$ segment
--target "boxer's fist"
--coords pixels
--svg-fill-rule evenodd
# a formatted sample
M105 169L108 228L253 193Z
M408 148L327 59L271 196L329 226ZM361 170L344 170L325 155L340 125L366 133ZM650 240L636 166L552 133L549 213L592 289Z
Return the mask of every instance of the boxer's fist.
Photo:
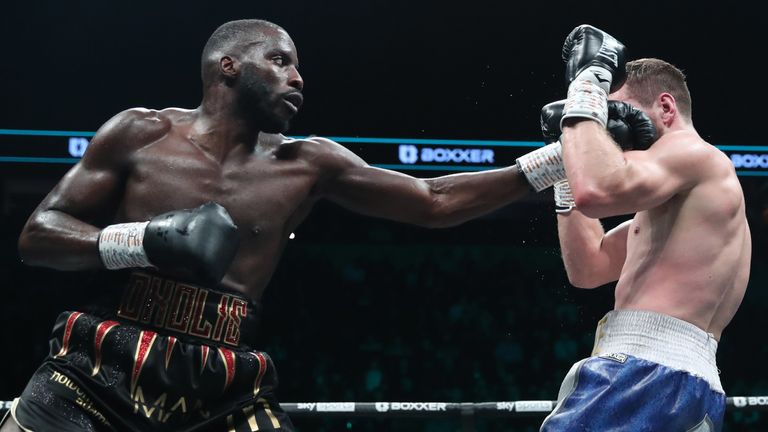
M569 84L575 80L588 80L598 85L608 93L615 91L622 85L626 77L625 65L626 61L626 47L606 32L589 25L579 25L567 37L562 49L562 57L566 64L566 83Z
M161 271L173 275L192 278L207 283L218 283L226 272L236 253L239 243L237 228L225 208L215 203L208 203L196 208L173 211L159 215L151 219L145 229L143 244L148 260Z
M618 101L608 101L608 116L607 129L610 134L623 150L645 150L653 144L657 138L657 132L650 118L642 111L627 103Z
M607 130L617 144L624 150L645 150L656 140L656 131L650 119L640 110L624 102L616 101L608 101L608 113ZM541 111L541 129L546 143L558 141L561 133L560 125L564 110L565 100L561 100L545 105Z
M559 141L561 133L560 125L563 115L565 100L561 100L547 104L541 109L540 120L541 129L545 144L549 144L554 142Z

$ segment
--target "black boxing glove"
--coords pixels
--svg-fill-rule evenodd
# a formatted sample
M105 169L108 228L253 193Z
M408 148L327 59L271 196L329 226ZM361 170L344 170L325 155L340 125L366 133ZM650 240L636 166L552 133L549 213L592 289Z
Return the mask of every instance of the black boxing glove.
M567 36L562 49L562 57L566 64L566 84L570 84L576 80L589 80L600 86L608 93L615 91L621 86L626 78L626 47L609 34L592 26L584 24L577 27Z
M562 57L566 64L566 81L569 85L567 102L562 119L573 118L585 118L595 120L605 127L607 120L607 97L609 93L618 89L626 79L626 47L604 31L588 25L582 25L575 28L567 37L562 49Z
M515 161L520 172L524 174L529 184L538 192L550 186L554 185L562 187L566 177L562 156L562 148L559 141L561 133L560 126L564 112L566 101L562 100L547 104L542 108L540 119L542 133L546 145L522 156ZM656 140L656 131L651 121L646 114L634 107L624 102L616 101L607 101L607 130L612 137L623 150L645 150ZM556 197L558 192L556 186Z
M650 118L642 111L627 103L618 101L608 101L608 118L607 129L614 140L624 151L631 150L646 150L657 140L657 132Z
M237 228L226 210L221 205L211 202L192 209L187 209L168 212L157 216L146 222L110 225L101 231L99 239L99 249L104 266L109 269L116 269L136 267L156 267L163 273L208 284L216 284L221 280L235 256L239 243Z
M656 139L656 130L648 116L642 111L627 103L618 101L607 101L608 117L606 128L609 133L622 150L646 150ZM540 119L542 132L545 142L550 143L558 141L561 133L560 126L566 103L565 99L545 105L542 109Z

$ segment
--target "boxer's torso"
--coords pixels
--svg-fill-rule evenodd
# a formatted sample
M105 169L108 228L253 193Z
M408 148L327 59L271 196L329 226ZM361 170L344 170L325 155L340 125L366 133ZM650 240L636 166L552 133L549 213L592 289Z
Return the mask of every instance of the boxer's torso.
M279 135L260 134L258 145L252 145L217 142L215 138L200 135L195 132L196 111L169 109L160 111L148 111L142 129L149 129L148 138L131 152L125 171L125 189L114 222L141 221L168 211L194 207L209 201L215 201L227 209L240 231L241 241L237 255L222 282L224 286L244 293L256 301L260 297L272 274L290 234L308 213L316 199L313 192L322 171L315 157L321 144L308 140L289 140Z
M713 334L719 339L721 332L734 315L743 297L749 273L751 242L745 215L744 198L738 179L728 158L712 146L699 139L695 141L674 142L669 144L706 146L711 154L706 165L698 168L707 172L705 179L688 190L678 194L656 208L637 213L629 229L626 260L616 288L616 309L637 309L655 311L688 321Z

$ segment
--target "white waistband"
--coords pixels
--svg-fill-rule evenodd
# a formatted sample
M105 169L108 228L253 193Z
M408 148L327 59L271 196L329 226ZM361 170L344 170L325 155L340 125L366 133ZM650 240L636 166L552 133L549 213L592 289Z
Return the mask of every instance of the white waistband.
M596 330L595 343L592 356L616 353L622 353L650 361L675 369L685 371L706 380L713 390L724 393L716 364L717 342L711 334L688 322L670 316L648 311L630 310L615 310L608 313L599 322Z

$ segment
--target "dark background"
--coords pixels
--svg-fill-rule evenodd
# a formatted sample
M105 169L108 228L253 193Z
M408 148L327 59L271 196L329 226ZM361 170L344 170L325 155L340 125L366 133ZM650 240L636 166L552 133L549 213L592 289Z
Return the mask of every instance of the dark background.
M760 14L743 2L489 2L345 1L129 2L16 2L4 5L0 14L2 128L92 131L117 112L133 106L194 108L200 102L199 54L209 34L227 19L265 18L283 26L297 43L306 101L289 134L299 135L522 140L539 140L538 116L541 105L566 96L560 50L565 35L578 24L589 23L612 33L630 48L630 57L660 57L686 71L694 106L694 123L701 135L713 144L766 145L762 105L764 101ZM263 348L274 356L281 378L281 401L397 400L482 401L555 398L560 381L571 364L590 352L595 322L612 306L612 286L583 292L568 285L560 260L551 200L531 197L488 216L448 230L428 230L355 215L330 204L320 204L295 235L264 299ZM48 333L57 313L83 301L78 275L21 267L14 246L24 220L69 166L3 163L0 167L0 285L3 299L0 308L0 400L16 397L47 351ZM718 356L724 387L729 395L768 394L766 327L765 180L761 177L742 177L754 240L752 279L742 308L723 336ZM461 428L456 421L294 420L301 431L453 431ZM727 431L768 430L766 416L755 412L726 414ZM480 420L477 428L489 431L536 431L540 420Z

